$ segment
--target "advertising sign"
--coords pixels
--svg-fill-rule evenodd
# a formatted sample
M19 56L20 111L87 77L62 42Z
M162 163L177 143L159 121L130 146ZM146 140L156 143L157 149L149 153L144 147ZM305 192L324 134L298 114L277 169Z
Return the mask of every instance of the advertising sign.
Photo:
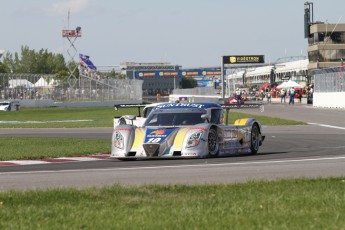
M197 80L197 87L214 87L214 81L212 80Z
M220 76L222 72L218 69L209 69L205 70L201 69L193 69L191 70L178 70L174 71L168 70L163 71L165 70L157 71L159 70L145 71L135 71L135 76L136 78L153 77L172 77L177 76L182 77L203 77Z
M241 56L235 55L231 55L233 56L223 56L223 64L253 64L264 63L264 55L239 55Z

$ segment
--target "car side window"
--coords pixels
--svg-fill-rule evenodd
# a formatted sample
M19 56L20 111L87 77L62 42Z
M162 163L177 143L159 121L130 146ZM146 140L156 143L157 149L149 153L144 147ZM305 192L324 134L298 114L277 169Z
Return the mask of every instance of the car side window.
M218 124L220 124L221 123L222 109L212 109L211 112L211 123Z
M145 109L144 107L143 113L143 117L146 118L147 118L150 113L154 107L146 107Z

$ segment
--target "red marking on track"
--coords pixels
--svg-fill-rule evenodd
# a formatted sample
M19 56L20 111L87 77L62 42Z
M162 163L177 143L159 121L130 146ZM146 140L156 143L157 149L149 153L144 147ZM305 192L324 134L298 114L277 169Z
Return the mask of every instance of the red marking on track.
M69 157L63 157L63 159L59 158L54 158L40 159L36 159L38 160L33 159L32 162L43 161L41 162L52 163L62 163L73 162L77 162L79 161L78 158L84 159L82 158L99 159L106 159L110 157L110 154L101 154L99 155L89 155L83 156L73 157L73 159L69 159ZM20 160L15 162L18 162L16 163L8 162L4 161L0 161L0 167L3 166L16 166L23 165ZM25 163L25 165L31 165L27 163L29 162L26 160ZM82 159L81 161L83 161ZM34 162L33 164L35 164Z
M12 166L17 165L17 164L9 162L0 162L0 166Z
M108 154L104 155L101 155L87 156L84 157L94 158L101 159L106 159L110 157L110 155Z
M52 163L57 163L72 162L76 161L78 160L64 159L57 159L51 158L53 159L44 159L40 160L40 161Z

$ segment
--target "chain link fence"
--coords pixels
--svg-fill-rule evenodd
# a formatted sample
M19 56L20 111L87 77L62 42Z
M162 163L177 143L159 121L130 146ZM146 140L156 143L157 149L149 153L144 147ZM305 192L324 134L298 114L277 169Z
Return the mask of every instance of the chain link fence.
M57 102L76 101L98 101L121 100L142 100L142 80L117 79L105 77L99 74L90 76L82 75L77 79L59 80L53 75L29 74L8 74L0 73L0 99L29 99L34 100L47 99L51 99Z
M314 70L312 73L314 77L314 88L315 92L321 93L328 92L345 92L345 79L344 68L342 67L336 67L334 68L322 69Z
M197 88L179 89L175 89L173 90L173 94L182 95L193 95L198 96L196 95L205 96L211 96L219 94L219 89L218 91L212 87L197 87Z

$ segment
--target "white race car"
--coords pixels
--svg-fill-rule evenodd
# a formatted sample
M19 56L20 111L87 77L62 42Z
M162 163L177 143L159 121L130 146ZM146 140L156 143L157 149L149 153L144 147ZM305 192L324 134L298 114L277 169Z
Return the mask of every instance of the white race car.
M134 119L133 115L124 115L120 117L115 116L113 120L113 123L114 127L115 127L120 124L122 125L127 124L133 125L138 127L142 127L146 119L154 107L163 103L151 103L153 104L141 105L143 104L137 105L129 105L131 104L125 105L114 105L114 109L117 110L119 110L119 108L138 108L138 112L139 116L135 116L135 118ZM143 111L141 113L140 108L144 107Z
M16 111L20 109L20 106L18 101L0 101L0 111Z
M222 156L227 156L235 154L256 154L263 142L265 137L262 132L261 125L256 119L250 118L237 119L234 124L228 126L227 121L223 125L223 111L232 108L237 108L237 106L229 105L222 106L215 103L202 103L166 103L155 106L145 120L144 124L139 127L131 123L125 124L120 124L114 127L112 139L111 158L126 160L144 158L157 158L162 157L179 158L188 157L198 158ZM134 123L135 116L133 115L127 118ZM249 107L258 105L245 105Z

